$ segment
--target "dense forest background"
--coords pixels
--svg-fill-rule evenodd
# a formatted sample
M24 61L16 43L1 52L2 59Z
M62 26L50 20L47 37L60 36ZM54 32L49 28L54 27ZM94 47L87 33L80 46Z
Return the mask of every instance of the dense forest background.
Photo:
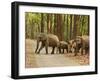
M56 35L60 38L58 39L61 40L67 41L75 38L76 36L89 35L89 24L90 18L89 20L89 15L84 15L68 14L61 14L45 13L40 13L26 12L25 15L25 34L26 38L32 39L36 39L35 38L38 33L51 33Z

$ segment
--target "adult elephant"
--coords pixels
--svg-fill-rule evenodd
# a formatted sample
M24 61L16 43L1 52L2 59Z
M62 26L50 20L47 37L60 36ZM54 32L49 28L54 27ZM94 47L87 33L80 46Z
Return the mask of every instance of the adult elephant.
M57 36L53 34L49 34L41 33L37 36L37 44L36 48L35 53L38 53L39 54L41 50L42 50L45 46L46 54L48 54L48 47L52 47L52 51L51 54L54 54L55 47L58 47L59 43L59 40ZM41 46L39 43L41 42ZM40 49L39 46L39 44L40 45Z
M81 54L83 54L83 50L85 50L85 54L89 53L89 36L85 36L87 35L80 37L82 43Z
M89 36L85 35L83 36L77 36L72 45L72 48L76 49L75 50L75 54L76 56L79 51L81 48L81 53L83 56L83 51L85 51L85 54L89 53Z

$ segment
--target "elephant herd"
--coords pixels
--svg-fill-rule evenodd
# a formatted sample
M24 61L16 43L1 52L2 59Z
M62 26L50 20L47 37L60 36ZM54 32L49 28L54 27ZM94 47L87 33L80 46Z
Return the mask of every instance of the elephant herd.
M59 40L58 36L57 36L53 34L49 34L41 33L39 34L38 34L36 39L37 41L37 43L35 53L39 54L42 49L45 48L46 52L47 55L48 53L48 47L51 47L52 49L51 54L54 54L55 52L55 47L57 49L56 52L57 53L63 53L61 54L65 53L65 49L67 53L74 53L76 57L77 53L81 52L82 56L84 53L87 54L89 53L89 36L86 35L82 36L77 36L75 39L67 41L68 42L64 41L59 41ZM41 46L40 44L41 41ZM40 49L39 47L40 45Z

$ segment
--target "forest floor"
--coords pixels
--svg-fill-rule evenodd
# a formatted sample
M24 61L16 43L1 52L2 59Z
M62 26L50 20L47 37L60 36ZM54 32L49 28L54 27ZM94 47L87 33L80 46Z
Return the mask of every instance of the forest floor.
M58 54L54 53L56 54L50 54L51 50L52 51L50 47L48 51L50 53L48 54L45 53L45 49L42 49L40 52L40 54L35 54L34 52L36 48L36 40L34 40L26 39L25 45L26 43L25 48L25 67L28 68L44 67L55 67L70 66L76 66L85 65L89 65L89 58L88 54L86 55L81 55L80 53L76 56L75 57L73 53Z

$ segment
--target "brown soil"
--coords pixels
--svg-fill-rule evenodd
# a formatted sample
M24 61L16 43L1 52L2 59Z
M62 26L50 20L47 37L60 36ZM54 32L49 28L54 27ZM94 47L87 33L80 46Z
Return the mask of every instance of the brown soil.
M54 55L48 54L49 55L45 54L45 50L43 49L40 54L36 54L34 53L36 46L36 41L35 40L27 39L26 38L25 45L25 68L30 68L45 67L53 67L58 66L56 67L60 66L58 67L63 66L74 66L85 65L89 65L89 55L88 54L86 55L81 55L80 53L76 56L74 56L74 53L70 53L60 54L52 54ZM49 48L49 54L51 52L51 48Z

